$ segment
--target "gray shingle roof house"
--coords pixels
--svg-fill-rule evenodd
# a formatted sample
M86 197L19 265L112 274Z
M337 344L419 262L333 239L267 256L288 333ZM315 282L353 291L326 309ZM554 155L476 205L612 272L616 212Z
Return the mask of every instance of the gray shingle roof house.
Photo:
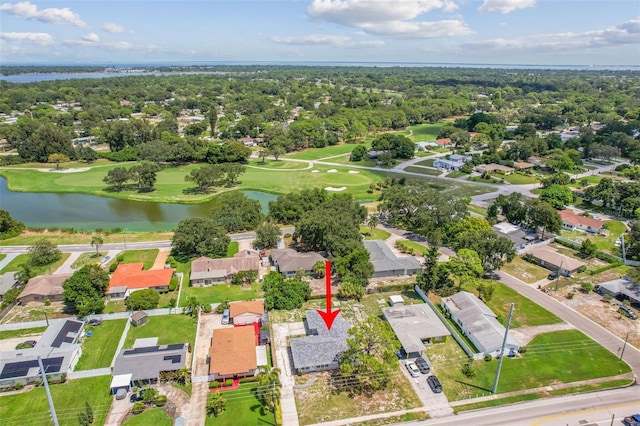
M191 265L190 278L190 284L193 286L207 286L217 284L227 283L232 279L233 275L240 271L248 271L250 270L259 271L260 261L258 254L250 251L248 255L245 250L240 253L237 253L235 257L231 258L214 259L203 256L193 261Z
M73 319L49 320L49 326L33 348L0 352L0 387L12 386L16 383L32 383L38 380L39 369L37 358L41 357L47 376L56 379L74 368L82 352L81 347L77 342L83 332L84 323Z
M445 342L446 338L450 333L446 327L429 306L427 303L406 305L382 308L382 312L394 331L405 351L410 357L419 357L424 351L427 344L441 342Z
M472 293L461 291L452 296L441 299L441 307L451 314L451 320L457 323L462 330L463 334L469 338L479 352L485 354L495 356L499 355L505 331L505 327L496 319L496 315L477 297ZM519 348L520 344L510 333L508 336L505 350L507 355L512 349L515 353Z
M328 330L321 316L314 310L306 311L305 329L308 336L290 339L290 347L295 371L299 373L304 373L327 370L334 370L339 368L339 357L347 348L346 342L350 325L343 317L341 313L337 315L330 330Z
M278 271L279 272L288 276L293 276L299 270L303 270L308 273L312 273L314 264L319 261L324 262L326 259L317 252L310 252L302 253L292 249L286 248L288 249L275 249L271 251L271 258Z
M125 349L120 352L116 358L112 373L114 376L130 374L132 382L156 383L158 379L160 372L180 370L185 366L188 347L188 343L184 343L167 345L157 345L157 338L152 339L139 339L134 343L134 347L130 349Z
M618 279L599 284L599 292L602 294L608 294L616 298L629 299L632 304L640 304L640 284L635 283L627 278Z
M421 263L414 257L397 257L386 244L381 240L364 240L365 249L370 253L370 261L374 267L374 272L373 277L386 277L404 275L413 275L421 270Z

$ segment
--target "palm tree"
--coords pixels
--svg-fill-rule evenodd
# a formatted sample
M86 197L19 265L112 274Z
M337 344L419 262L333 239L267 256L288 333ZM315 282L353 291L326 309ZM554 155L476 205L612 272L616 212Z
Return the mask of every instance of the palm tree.
M102 244L103 246L103 240L101 236L97 235L93 235L90 244L92 245L90 246L95 246L96 250L96 257L99 256L99 248Z
M273 368L268 368L263 366L259 368L259 372L256 376L258 380L258 396L264 408L269 411L274 412L276 407L279 403L281 395L280 386L281 385L279 379L280 369L272 367Z
M34 270L30 263L26 262L19 265L19 271L15 272L14 277L18 283L18 284L23 285L27 283L31 278L35 276Z
M209 417L213 416L217 416L223 413L226 407L227 402L226 399L222 393L218 391L212 393L207 402L206 410Z
M325 262L323 261L317 261L313 266L313 272L315 276L321 278L325 276L326 268Z
M371 231L370 230L370 235L373 235L373 230L380 222L380 220L378 216L376 215L372 215L371 217L370 215L367 221L367 224L369 227Z

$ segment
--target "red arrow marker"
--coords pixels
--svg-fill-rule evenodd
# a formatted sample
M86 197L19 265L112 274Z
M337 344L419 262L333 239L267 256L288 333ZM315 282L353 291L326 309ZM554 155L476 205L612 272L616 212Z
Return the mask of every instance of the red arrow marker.
M329 261L325 261L325 266L326 270L325 274L326 282L326 312L321 310L317 310L318 313L322 318L326 325L328 330L330 330L335 319L337 315L340 311L339 309L332 312L331 308L332 304L331 299L331 265Z

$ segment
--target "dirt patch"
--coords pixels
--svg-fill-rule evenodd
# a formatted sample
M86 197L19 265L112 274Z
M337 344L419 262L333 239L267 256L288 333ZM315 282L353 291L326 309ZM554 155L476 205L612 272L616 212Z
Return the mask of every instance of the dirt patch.
M167 259L171 251L167 250L160 250L156 258L152 267L151 266L151 270L155 270L164 269L166 262Z
M31 302L25 305L15 305L8 314L0 322L4 324L9 323L28 322L33 321L46 320L44 312L46 312L47 319L66 318L71 316L63 313L63 302L51 302L49 306L45 306L43 303Z
M603 301L601 296L596 293L581 293L578 286L570 286L551 293L553 297L600 325L622 339L628 335L628 343L640 349L640 321L633 321L617 312L621 303L615 299L608 303ZM573 293L572 299L569 299L569 293Z
M575 327L569 324L565 323L560 323L558 324L552 324L536 326L524 327L520 327L516 329L511 329L510 333L511 333L515 336L522 346L527 345L532 339L538 335L555 331L575 329Z

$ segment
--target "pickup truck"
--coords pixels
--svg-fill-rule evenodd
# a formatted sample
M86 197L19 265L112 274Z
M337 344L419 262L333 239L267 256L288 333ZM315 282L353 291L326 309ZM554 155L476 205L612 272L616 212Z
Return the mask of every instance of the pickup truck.
M624 425L629 426L640 426L640 414L635 414L624 418L623 423Z

